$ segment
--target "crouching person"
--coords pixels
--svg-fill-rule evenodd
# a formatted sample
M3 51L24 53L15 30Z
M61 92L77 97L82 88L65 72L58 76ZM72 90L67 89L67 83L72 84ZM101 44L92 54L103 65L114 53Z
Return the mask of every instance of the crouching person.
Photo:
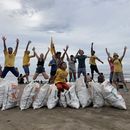
M64 62L63 62L59 65L61 66L57 69L55 77L55 81L54 81L56 86L58 90L58 97L61 95L59 94L65 90L63 89L68 90L69 89L69 85L67 84L67 80L68 72L66 71L67 67L67 64Z

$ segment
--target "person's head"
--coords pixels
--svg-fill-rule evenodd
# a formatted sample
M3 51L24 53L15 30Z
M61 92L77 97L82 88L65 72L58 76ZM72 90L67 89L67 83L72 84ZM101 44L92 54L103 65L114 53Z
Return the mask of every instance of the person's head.
M60 67L61 69L66 70L67 66L66 62L61 62Z
M92 52L92 55L96 54L95 53L94 49Z
M84 51L80 49L79 52L80 55L83 55L84 53Z
M41 60L43 57L44 59L44 54L42 52L40 55Z
M13 53L13 48L11 47L8 48L8 53L11 54Z
M21 77L24 75L20 74L20 78Z
M113 53L113 57L114 59L118 59L119 55L117 53Z
M70 59L73 60L74 58L74 56L72 55L70 55Z
M61 52L57 52L56 54L56 58L60 58L61 56Z
M100 73L98 77L98 83L103 83L105 81L105 77L104 77L103 73Z
M29 56L30 52L30 51L26 51L26 52Z

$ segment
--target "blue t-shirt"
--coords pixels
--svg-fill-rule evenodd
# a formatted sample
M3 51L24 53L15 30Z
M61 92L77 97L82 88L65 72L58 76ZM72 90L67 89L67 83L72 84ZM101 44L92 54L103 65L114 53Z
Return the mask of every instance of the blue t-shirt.
M76 59L78 59L78 68L86 68L85 61L85 59L88 57L85 55L80 55L76 56Z
M57 64L55 59L52 59L49 64L51 67L51 71L56 71L57 69Z

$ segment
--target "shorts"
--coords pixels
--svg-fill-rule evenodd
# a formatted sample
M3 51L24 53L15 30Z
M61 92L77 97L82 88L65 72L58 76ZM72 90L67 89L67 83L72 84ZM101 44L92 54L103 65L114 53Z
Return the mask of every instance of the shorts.
M76 73L76 69L74 68L69 68L69 72L72 73Z
M41 73L45 72L45 68L42 66L38 66L36 69L36 73L40 74Z
M65 89L66 90L70 89L69 88L68 84L60 82L55 84L57 88L59 91L63 91Z
M55 76L56 72L57 71L51 71L50 74L51 76Z
M123 72L114 72L113 75L113 81L118 82L116 81L123 82L124 82L124 77Z
M23 66L23 67L25 74L29 74L30 73L29 70L29 66L25 65L27 66Z
M78 68L78 74L79 76L82 72L83 76L86 76L86 68Z

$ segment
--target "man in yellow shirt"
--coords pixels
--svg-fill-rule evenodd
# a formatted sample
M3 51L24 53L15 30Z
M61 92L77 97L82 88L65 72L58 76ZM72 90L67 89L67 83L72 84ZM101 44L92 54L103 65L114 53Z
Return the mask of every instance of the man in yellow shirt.
M113 78L113 82L116 86L118 90L118 85L119 87L118 82L122 82L123 83L125 87L125 91L128 91L128 89L125 82L123 72L122 65L122 61L125 55L127 48L128 47L124 47L124 51L122 56L119 58L119 55L116 53L113 54L113 59L112 57L114 68Z
M91 75L92 77L91 76L92 80L94 77L94 71L100 75L100 73L98 69L96 64L96 60L97 60L103 64L103 60L102 62L98 57L95 56L95 51L93 49L93 42L91 45L91 56L87 58L90 58L89 61L91 71Z
M6 78L5 77L10 70L17 78L19 74L15 67L14 68L15 59L17 52L19 43L19 39L16 39L16 47L14 51L13 50L12 46L11 48L10 46L7 50L6 43L6 38L4 37L2 37L3 42L4 46L4 50L5 62L4 69L2 73L2 78Z
M23 67L25 74L23 77L26 77L27 83L29 83L29 77L28 79L29 76L29 72L30 74L29 70L30 62L30 58L31 58L35 57L35 53L32 55L30 55L30 51L28 50L29 44L30 46L31 41L28 41L28 43L25 50L23 58ZM33 50L34 52L34 47Z

